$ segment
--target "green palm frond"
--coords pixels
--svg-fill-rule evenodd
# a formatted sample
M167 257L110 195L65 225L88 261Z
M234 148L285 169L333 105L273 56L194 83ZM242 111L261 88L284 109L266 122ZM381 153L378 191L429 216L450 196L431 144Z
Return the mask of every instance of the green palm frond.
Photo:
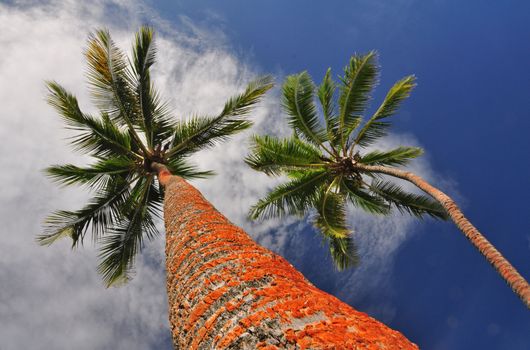
M342 238L347 237L350 231L346 223L346 216L345 199L343 194L334 192L337 181L336 179L319 193L319 197L316 204L317 215L314 221L314 224L325 237L333 237Z
M380 196L371 194L365 191L359 186L357 181L349 179L343 178L341 184L341 189L346 195L353 205L360 208L369 213L373 214L377 214L384 215L389 214L390 208L386 201L382 198Z
M122 210L124 211L124 215L120 221L110 229L110 233L101 239L101 247L99 256L101 260L98 270L107 286L118 285L127 282L130 278L131 271L134 267L135 256L141 249L144 236L150 239L156 236L158 233L151 214L148 208L151 185L153 180L153 176L139 180L131 192L131 194Z
M74 246L83 241L86 231L91 228L94 240L109 228L113 226L122 215L121 207L127 200L130 195L130 186L135 180L115 176L107 179L106 184L100 188L86 206L79 210L75 211L58 211L51 215L46 220L44 234L37 237L38 243L42 245L50 245L58 239L67 236L71 237Z
M115 158L101 159L92 165L87 167L80 167L70 164L51 166L45 169L46 175L56 182L66 186L73 185L85 185L97 187L100 187L100 183L110 176L119 175L127 175L136 165L133 161L127 158L119 157L113 157Z
M371 144L379 138L386 135L386 130L390 124L382 120L395 114L403 101L409 97L412 90L415 86L415 76L408 76L395 83L393 87L390 89L381 105L370 119L366 123L359 132L354 141L353 145L359 144L362 148Z
M272 86L272 79L266 76L251 82L243 93L233 97L226 103L221 114L215 117L194 117L187 121L177 124L174 130L172 144L167 154L170 158L175 155L183 156L196 151L213 146L214 144L225 140L230 136L251 126L252 122L245 118L251 109Z
M418 147L410 147L400 146L400 147L387 151L381 151L377 150L367 153L360 158L360 162L365 164L372 165L389 165L387 166L405 165L412 159L420 156L423 154L423 150Z
M273 87L274 79L270 75L265 75L250 82L244 92L238 95L231 97L226 103L219 117L230 117L245 116L249 114L255 104L259 102L267 91L268 91Z
M91 89L91 93L94 101L101 111L108 113L112 120L116 122L120 125L127 125L131 127L134 121L139 117L137 109L137 102L134 97L134 87L131 81L131 73L127 65L127 60L124 54L114 43L107 30L100 30L90 35L88 42L88 46L85 53L89 67L88 72L88 79Z
M78 135L72 137L71 142L75 150L94 155L103 157L111 155L124 155L138 158L137 147L131 144L131 139L129 134L121 131L118 127L113 124L107 114L103 114L101 119L97 119L81 112L76 97L69 93L61 86L55 82L47 82L48 94L48 102L57 111L69 128L78 132Z
M269 136L260 136L254 135L252 138L252 153L245 158L245 162L252 168L263 172L269 175L278 175L299 169L300 170L322 170L325 165L321 159L321 151L308 143L302 141L298 138L293 137L281 139Z
M135 85L134 89L137 95L137 99L139 103L139 112L141 115L141 126L145 132L147 144L152 148L154 147L153 142L153 113L156 108L153 98L149 69L155 63L156 53L156 49L153 40L153 29L144 26L136 35L133 47L133 55L132 64L135 75Z
M276 216L280 217L284 215L300 215L304 214L306 210L314 205L317 199L320 188L328 182L328 175L326 171L317 171L313 172L306 172L299 177L278 186L271 190L268 195L261 199L250 209L249 216L253 219L264 218L268 218Z
M319 100L321 104L325 122L326 122L327 139L332 145L336 143L336 139L338 134L338 129L339 121L338 117L335 113L336 108L334 98L334 93L336 86L331 77L331 68L328 68L324 77L319 87L317 92Z
M405 192L400 186L393 183L375 179L369 186L370 190L383 198L397 208L402 213L407 213L415 216L421 219L424 215L428 215L434 218L445 220L448 218L447 214L441 205L441 204L427 196Z
M299 74L288 76L286 79L282 89L282 105L284 109L289 116L288 120L290 125L297 134L302 136L308 141L316 145L321 146L326 142L326 133L320 125L318 118L316 106L314 102L314 93L315 87L308 73L303 72Z
M340 88L339 105L339 139L341 148L346 150L348 140L351 133L360 123L364 112L370 99L370 95L376 84L378 79L378 68L376 62L376 53L373 51L365 55L354 55L351 59L349 64L345 69Z
M187 180L194 179L198 179L207 178L216 174L212 171L203 171L190 164L183 158L173 158L168 161L166 165L169 171L173 174L181 177Z
M328 242L331 257L337 270L341 271L358 265L359 259L357 252L357 248L351 235L346 237L331 237L327 239L327 244Z

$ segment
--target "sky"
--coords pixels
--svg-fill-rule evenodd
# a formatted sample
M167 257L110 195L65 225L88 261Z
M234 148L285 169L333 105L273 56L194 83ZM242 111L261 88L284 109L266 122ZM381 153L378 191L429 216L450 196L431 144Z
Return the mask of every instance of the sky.
M426 155L411 165L412 170L455 198L470 220L526 278L530 278L529 156L530 104L530 4L525 1L468 0L320 1L154 1L96 0L87 5L73 0L55 1L0 1L0 156L5 168L0 174L0 325L0 349L170 349L162 236L146 245L137 261L135 278L125 287L106 289L96 272L97 252L90 242L73 251L66 240L47 248L36 246L35 236L41 232L43 219L54 209L76 209L88 196L85 190L58 188L41 173L47 165L70 162L83 166L89 159L71 152L65 139L70 135L45 100L44 80L56 80L76 94L84 111L95 111L87 92L83 52L89 32L106 26L120 47L129 50L134 32L143 24L153 25L157 32L158 62L154 69L155 83L172 105L175 118L218 112L228 97L242 90L247 82L261 74L274 74L277 86L253 113L254 129L195 157L196 165L219 173L214 179L193 182L226 217L245 228L259 243L288 258L312 283L405 334L423 349L528 349L530 342L530 313L491 267L451 222L420 221L398 214L382 220L351 209L349 219L355 230L362 261L358 268L336 273L315 231L306 221L295 218L250 223L245 216L250 206L277 182L249 169L242 161L248 150L248 138L252 133L286 135L289 131L279 104L279 88L285 76L306 70L319 82L329 66L337 77L352 54L378 50L382 74L373 105L380 101L392 83L409 74L417 75L418 86L393 120L392 133L377 146L384 149L403 144L423 147Z

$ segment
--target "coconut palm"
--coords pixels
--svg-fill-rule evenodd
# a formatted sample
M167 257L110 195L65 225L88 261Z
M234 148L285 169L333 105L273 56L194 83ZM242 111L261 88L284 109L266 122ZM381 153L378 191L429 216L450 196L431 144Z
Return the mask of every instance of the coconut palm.
M82 243L87 232L91 232L93 240L100 245L100 272L107 286L129 281L135 258L145 242L157 236L155 221L163 209L166 232L166 265L170 323L174 347L178 349L217 348L352 348L356 346L398 346L404 349L417 349L404 336L314 287L285 260L257 244L242 230L232 224L211 205L186 179L209 176L211 172L198 170L188 163L189 156L249 127L251 123L246 118L252 107L272 85L271 78L265 77L250 83L244 92L228 100L219 115L212 117L196 117L180 122L171 120L168 105L162 102L151 81L149 71L155 60L152 29L142 28L136 36L130 61L114 44L107 31L99 31L89 38L87 53L89 82L93 98L100 110L98 117L81 112L75 97L55 82L48 83L49 101L70 128L78 133L71 140L75 149L91 156L95 161L87 167L72 165L56 165L46 169L49 176L63 185L82 185L94 190L95 194L86 206L76 211L59 211L48 217L45 234L37 238L41 244L48 245L62 237L71 237L74 247Z
M346 67L339 83L333 82L329 68L321 84L316 88L307 72L288 76L283 86L282 105L293 132L292 137L253 136L251 153L245 161L254 169L272 176L284 176L287 180L273 189L252 207L249 216L254 219L288 215L303 215L314 213L314 225L328 244L332 259L339 270L355 265L358 260L352 238L352 230L346 223L346 207L350 204L372 214L387 215L393 210L419 217L428 216L439 219L451 218L469 240L497 270L528 307L530 307L530 288L527 282L465 217L452 199L417 175L395 166L403 166L423 153L422 148L403 146L388 150L374 149L375 143L386 134L390 125L389 118L397 112L402 102L407 99L415 85L415 76L407 76L393 85L380 105L370 117L365 119L367 106L379 75L375 51L364 55L354 55ZM407 192L397 183L393 181L397 178L409 181L430 196ZM321 124L319 110L315 102L317 96L325 125ZM338 86L338 99L334 98Z
M135 256L141 249L144 242L158 236L155 219L160 216L163 197L163 188L157 179L157 172L152 164L164 165L172 173L185 179L204 178L214 173L200 170L189 163L189 156L250 127L252 123L246 117L265 92L272 87L271 77L264 77L250 83L244 92L228 100L220 113L212 117L193 117L184 121L174 121L171 117L169 106L160 97L151 80L150 69L155 61L156 49L153 43L153 30L144 26L136 35L130 60L117 48L106 30L99 30L89 38L86 56L88 63L88 80L92 97L100 112L99 118L80 111L77 99L56 82L48 82L48 101L57 111L69 128L78 132L70 141L75 150L91 156L95 161L85 168L70 164L52 166L45 170L49 177L63 185L84 185L96 191L86 206L76 211L57 211L46 220L46 233L38 237L40 244L49 245L63 236L71 237L74 247L82 243L87 232L91 232L93 240L99 244L101 261L98 269L107 285L126 282L134 265Z

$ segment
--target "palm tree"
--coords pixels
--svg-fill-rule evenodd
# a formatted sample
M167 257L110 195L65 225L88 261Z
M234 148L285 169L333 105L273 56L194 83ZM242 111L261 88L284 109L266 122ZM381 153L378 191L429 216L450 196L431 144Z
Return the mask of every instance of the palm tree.
M249 216L255 219L286 215L305 215L311 212L315 213L313 223L328 243L332 259L339 270L355 265L358 261L350 228L346 223L346 207L348 202L372 214L387 215L393 209L419 217L430 216L439 219L450 218L478 250L483 254L526 305L530 308L530 287L523 277L513 267L464 216L454 201L448 196L428 183L418 175L395 167L405 165L412 159L422 155L423 151L417 147L400 147L386 151L367 149L386 134L390 125L388 118L396 113L400 105L410 94L415 85L415 76L408 76L395 83L374 113L363 124L363 119L371 93L377 83L379 72L374 51L364 55L354 55L345 69L339 84L334 83L329 68L317 89L307 72L289 76L283 86L282 104L293 132L292 137L253 136L251 153L245 161L254 169L272 176L286 176L288 180L274 188L251 208ZM409 193L391 180L395 178L409 181L430 196ZM321 125L315 99L315 90L326 125ZM339 90L338 101L334 96L338 84Z
M48 245L62 237L71 237L74 246L80 245L89 230L94 241L100 245L100 263L98 268L107 286L128 282L135 258L145 242L157 236L155 221L163 208L166 231L166 262L169 315L174 347L179 349L214 348L282 348L333 347L352 348L356 345L398 345L410 350L418 348L402 335L312 286L304 277L282 258L259 246L241 229L233 225L212 206L186 179L209 176L211 172L198 170L188 163L189 156L249 127L251 123L246 117L265 92L273 86L270 77L261 78L249 84L244 92L228 100L220 114L213 117L194 117L186 121L176 122L171 119L169 109L161 100L151 81L149 71L155 60L156 51L153 42L153 30L142 27L135 37L130 61L115 45L107 31L101 30L90 37L86 54L89 68L88 75L92 96L100 111L99 118L80 111L76 98L55 82L48 82L49 101L69 127L78 133L71 139L74 149L93 156L94 162L89 166L57 165L47 168L47 174L61 184L89 186L96 193L86 206L76 211L58 211L48 218L44 234L37 238L41 244Z

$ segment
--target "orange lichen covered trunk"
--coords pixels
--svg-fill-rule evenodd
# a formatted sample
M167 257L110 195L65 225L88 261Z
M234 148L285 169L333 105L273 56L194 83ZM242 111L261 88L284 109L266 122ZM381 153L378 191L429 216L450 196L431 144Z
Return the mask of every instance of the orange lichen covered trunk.
M170 322L174 348L179 349L413 349L418 348L400 333L391 329L363 313L359 312L327 293L315 287L299 272L283 258L258 245L240 228L232 224L221 214L193 187L181 178L167 174L159 179L165 186L166 264Z

